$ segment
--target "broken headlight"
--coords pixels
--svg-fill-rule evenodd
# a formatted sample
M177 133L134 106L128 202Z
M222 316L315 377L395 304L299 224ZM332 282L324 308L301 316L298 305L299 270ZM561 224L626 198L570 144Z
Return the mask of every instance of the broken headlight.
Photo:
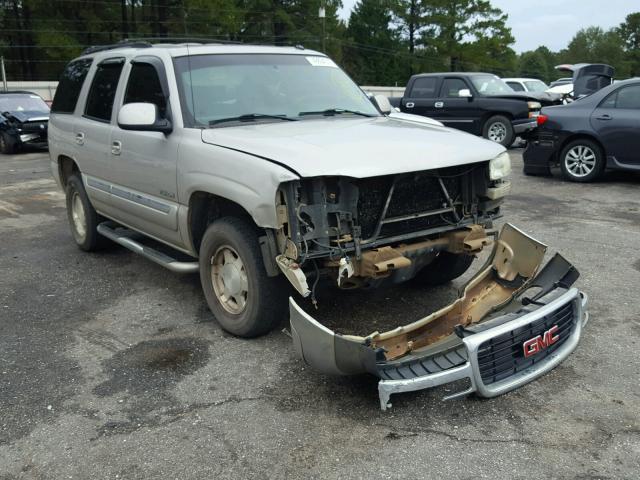
M511 170L511 163L510 159L509 154L505 151L490 161L489 166L489 174L491 180L498 180L506 177L510 174Z

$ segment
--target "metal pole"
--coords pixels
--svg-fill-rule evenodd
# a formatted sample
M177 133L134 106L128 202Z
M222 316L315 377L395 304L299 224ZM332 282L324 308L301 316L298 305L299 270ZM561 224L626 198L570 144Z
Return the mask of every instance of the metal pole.
M2 76L4 91L8 91L6 75L5 67L4 62L4 56L0 57L0 68Z

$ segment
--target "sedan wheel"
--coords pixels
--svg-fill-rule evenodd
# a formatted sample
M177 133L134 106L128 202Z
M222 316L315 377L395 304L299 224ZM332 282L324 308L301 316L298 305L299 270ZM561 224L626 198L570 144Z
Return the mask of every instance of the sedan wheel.
M568 144L562 151L559 157L561 169L564 177L568 180L576 182L589 182L594 180L605 170L605 157L599 145L593 141L585 138L576 140Z
M569 150L565 156L564 160L566 168L573 175L577 177L584 177L590 174L594 171L596 164L596 155L593 150L586 146L582 146L578 145Z

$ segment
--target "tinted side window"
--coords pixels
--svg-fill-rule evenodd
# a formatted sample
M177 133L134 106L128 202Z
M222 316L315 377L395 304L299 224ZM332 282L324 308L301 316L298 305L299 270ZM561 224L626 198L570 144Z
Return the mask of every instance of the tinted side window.
M463 80L454 78L448 78L444 80L441 90L441 97L455 98L459 97L459 90L464 89L468 89L467 84Z
M123 61L116 61L114 62L103 63L98 66L91 85L85 109L85 115L92 118L109 122L111 119L114 100L119 78L123 67Z
M640 85L636 85L623 88L617 91L617 95L616 108L625 109L640 109Z
M73 113L83 84L92 62L92 59L82 59L70 63L66 66L61 76L53 101L51 109L52 113Z
M434 98L437 81L437 77L424 77L422 78L418 78L414 81L411 92L410 97L413 98Z
M147 103L152 103L157 106L161 118L165 118L166 114L166 101L156 69L151 64L145 63L134 63L131 69L125 95L124 104L140 102Z
M516 82L506 82L510 88L511 87L514 91L523 91L525 90L523 86L520 83Z

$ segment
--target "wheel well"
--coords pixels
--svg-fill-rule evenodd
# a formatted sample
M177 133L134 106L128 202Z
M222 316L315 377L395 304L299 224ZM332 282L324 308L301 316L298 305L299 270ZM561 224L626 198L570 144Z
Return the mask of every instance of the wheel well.
M79 172L79 169L75 161L69 157L63 156L58 157L58 164L60 179L63 187L66 187L69 177L74 173Z
M513 120L513 115L507 112L489 112L484 115L482 123L482 127L483 129L486 123L491 117L498 116L498 115L503 116L509 119L509 120Z
M571 142L581 139L586 139L591 141L595 143L599 146L603 155L603 160L606 161L606 151L604 147L600 141L595 137L588 134L581 133L579 134L575 134L570 136L566 139L563 142L560 146L556 151L555 156L555 163L559 163L561 154L565 147Z
M195 250L199 251L200 245L205 232L208 226L217 219L227 216L239 217L247 219L258 231L259 227L255 223L252 217L242 206L237 203L227 199L207 192L197 191L192 194L189 200L189 227L191 239Z

